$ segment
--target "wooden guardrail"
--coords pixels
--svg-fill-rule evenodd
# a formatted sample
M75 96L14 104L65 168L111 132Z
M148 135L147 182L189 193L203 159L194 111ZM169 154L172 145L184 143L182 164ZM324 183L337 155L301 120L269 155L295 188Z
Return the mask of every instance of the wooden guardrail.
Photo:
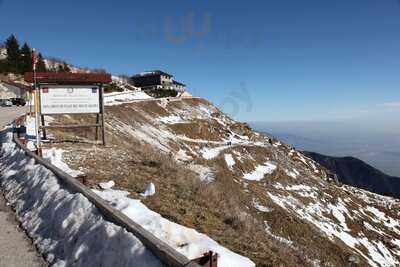
M77 180L34 153L25 147L21 142L14 130L13 139L17 146L23 150L27 156L32 157L37 163L42 165L54 173L61 183L68 187L72 191L80 193L86 197L92 204L96 206L104 217L104 218L125 229L136 237L162 262L167 266L174 267L201 267L198 264L191 261L186 257L178 252L163 241L154 236L154 235L135 222L118 210L111 206L96 194Z

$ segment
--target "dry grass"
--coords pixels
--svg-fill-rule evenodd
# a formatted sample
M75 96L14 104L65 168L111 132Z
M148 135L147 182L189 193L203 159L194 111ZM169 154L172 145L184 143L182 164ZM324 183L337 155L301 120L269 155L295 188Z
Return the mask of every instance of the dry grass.
M86 166L85 172L93 186L104 181L115 180L117 188L129 191L132 198L141 198L140 194L151 181L156 185L156 195L142 200L148 207L174 222L193 228L209 236L224 246L251 259L259 266L311 266L312 262L305 255L320 259L320 266L345 266L350 252L343 244L331 242L313 226L298 219L275 204L266 195L267 191L275 192L273 186L277 181L283 184L291 182L293 178L287 176L280 165L274 173L260 182L248 182L248 192L243 190L242 174L254 170L254 164L263 163L268 159L273 160L277 156L268 149L251 146L241 146L228 149L225 153L231 153L237 162L232 171L228 168L222 154L210 162L199 158L195 159L195 163L207 166L212 165L216 177L212 183L202 182L197 175L182 163L177 163L172 154L164 154L126 134L115 131L110 126L106 132L109 145L105 148L86 143L56 144L67 150L66 159L73 169ZM111 121L117 119L132 126L148 123L151 116L169 116L167 110L155 102L107 107L109 113L106 120ZM215 124L195 120L190 124L181 124L169 127L177 133L198 139L217 140L226 134L226 129L222 129ZM58 137L83 140L92 138L93 132L79 131L70 132L51 131ZM274 234L296 241L294 246L288 245L265 233L265 220ZM273 212L259 213L251 204L255 197L264 205L273 208ZM243 155L248 154L253 155L253 162L247 161L242 162L234 155L233 150ZM250 131L245 124L235 124L234 127L238 134ZM203 100L186 100L185 104L194 106L208 103ZM177 102L170 102L167 109L179 109L181 104ZM324 191L329 193L333 198L337 197L337 191L328 188ZM94 119L90 118L61 118L69 121L88 120ZM170 146L177 152L180 146L171 142Z
M159 153L151 147L146 145L129 147L121 150L116 146L106 148L94 147L89 144L69 144L65 146L72 151L65 155L71 167L76 168L83 166L89 167L85 171L92 186L104 181L112 180L116 181L116 187L129 191L133 198L140 198L139 193L144 191L148 183L154 182L157 192L155 196L143 199L144 204L164 217L175 222L195 229L206 234L223 245L240 254L248 257L257 263L257 266L305 266L300 263L299 255L295 255L291 249L283 247L276 241L263 234L263 225L251 212L245 213L244 203L248 203L249 197L241 191L239 186L228 177L218 179L213 183L205 183L200 181L196 174L174 161L167 155ZM279 257L281 253L287 254L285 258ZM88 151L94 152L96 148L96 153L89 154ZM63 144L56 145L65 148ZM122 152L126 153L123 157Z

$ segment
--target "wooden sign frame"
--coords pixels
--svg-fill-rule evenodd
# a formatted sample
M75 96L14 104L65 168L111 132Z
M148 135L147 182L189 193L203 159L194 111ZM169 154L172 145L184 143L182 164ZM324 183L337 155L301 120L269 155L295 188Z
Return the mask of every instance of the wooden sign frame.
M98 141L99 137L99 129L101 129L102 143L105 147L106 143L105 133L104 98L104 90L102 84L76 85L64 85L44 84L38 83L39 101L41 101L42 88L43 89L47 87L57 91L57 87L68 88L73 88L78 90L83 87L87 88L90 87L94 87L98 88L99 92L99 113L68 113L46 114L42 114L42 103L39 103L40 111L40 115L39 113L41 119L40 128L43 134L43 139L47 139L46 129L55 129L59 128L64 129L92 128L96 128L95 140ZM83 115L87 114L96 114L96 123L92 124L83 124L75 125L77 124L61 125L62 124L55 125L45 126L45 116L58 115Z
M99 129L101 129L102 137L102 144L106 146L105 127L104 91L103 85L111 83L112 81L111 75L106 73L81 73L59 72L29 72L24 75L24 81L34 84L34 89L37 93L37 99L39 107L38 114L38 118L39 130L41 130L43 134L43 138L47 139L46 129L57 128L96 128L96 134L95 138L97 142L99 138ZM74 125L57 125L45 126L45 114L42 114L41 110L40 99L41 88L46 87L53 87L68 87L72 88L87 87L99 87L99 113L96 113L96 123L92 124ZM90 113L71 113L77 115L88 114ZM67 114L72 114L70 113L64 113ZM40 138L40 133L38 135Z
M92 128L96 128L95 140L98 141L99 137L99 129L101 129L102 143L105 147L106 143L105 131L104 100L104 90L102 85L92 84L94 85L85 85L83 87L94 87L98 88L99 92L99 113L58 113L55 115L79 115L92 114L96 114L96 123L92 124L81 124L77 125L75 124L63 125L57 124L59 125L55 125L45 126L45 116L49 116L52 114L42 114L42 103L40 103L40 115L39 113L41 119L40 128L43 134L43 139L47 139L46 129L55 129L59 128L64 129ZM61 85L55 85L43 84L39 83L38 86L39 95L38 100L39 98L41 102L42 89L48 87L53 87L52 89L57 90L55 89ZM60 86L63 87L68 87L73 88L79 90L83 85L65 85Z

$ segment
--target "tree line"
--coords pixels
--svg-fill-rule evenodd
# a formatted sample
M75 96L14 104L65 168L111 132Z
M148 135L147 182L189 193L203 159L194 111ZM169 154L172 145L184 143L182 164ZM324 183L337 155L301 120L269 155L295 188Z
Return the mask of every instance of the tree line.
M4 43L4 48L7 54L6 58L0 61L0 73L8 73L23 74L26 72L33 72L32 50L28 43L26 42L21 46L15 35L11 35ZM56 72L71 72L70 67L64 62L58 65L57 69L47 68L44 58L41 53L38 53L36 63L36 71L41 72L47 72L51 71Z

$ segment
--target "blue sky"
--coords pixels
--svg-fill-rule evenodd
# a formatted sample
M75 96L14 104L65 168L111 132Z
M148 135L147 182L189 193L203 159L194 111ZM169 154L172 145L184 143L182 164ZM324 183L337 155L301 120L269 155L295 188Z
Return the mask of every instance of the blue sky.
M371 119L397 123L400 111L400 0L346 0L324 1L319 0L229 1L190 0L150 1L98 1L0 0L0 41L15 33L20 41L27 41L45 55L58 57L76 65L94 68L104 68L114 74L133 74L144 70L161 69L174 74L177 79L187 84L192 92L208 99L240 120L255 121Z

